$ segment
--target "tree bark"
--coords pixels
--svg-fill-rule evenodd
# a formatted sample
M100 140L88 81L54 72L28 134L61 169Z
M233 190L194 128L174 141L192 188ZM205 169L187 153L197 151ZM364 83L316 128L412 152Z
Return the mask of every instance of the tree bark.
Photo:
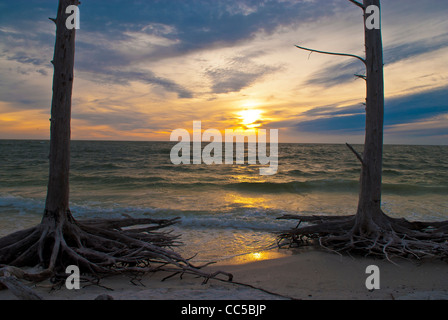
M384 112L384 83L383 62L382 29L368 29L365 23L366 71L367 90L366 99L366 128L362 170L360 180L360 185L359 200L355 228L363 233L369 233L376 230L372 230L373 227L372 222L376 225L381 224L385 217L381 210L382 174L383 142ZM363 4L366 9L369 5L374 5L380 8L380 0L364 0ZM363 20L366 21L366 15Z
M335 253L350 252L367 256L378 256L383 257L392 262L391 258L400 257L421 259L426 258L435 258L448 259L448 221L438 222L411 222L404 219L397 219L386 216L381 209L382 169L383 146L384 110L384 87L382 33L380 22L369 19L368 26L366 13L372 10L367 10L370 5L380 9L380 0L366 0L362 3L356 0L348 0L364 10L364 17L366 60L354 55L333 53L298 47L304 50L320 53L355 57L363 61L366 66L366 76L357 76L366 80L367 84L366 111L366 126L364 152L362 157L351 146L347 145L360 161L362 166L357 214L353 216L284 216L279 219L296 219L300 221L294 229L283 232L279 235L279 245L296 245L300 246L312 243L317 243L323 248ZM301 222L306 222L309 224L301 227Z
M99 277L104 274L116 274L124 272L141 273L168 271L177 274L191 273L201 277L206 281L219 275L225 275L232 282L232 275L226 272L218 271L211 274L200 271L204 266L194 266L191 262L169 248L180 244L177 236L167 232L157 232L157 230L167 227L177 222L178 218L169 219L133 218L104 220L100 219L81 221L75 221L70 212L69 205L70 130L71 106L74 72L75 40L75 29L66 28L66 22L72 13L66 14L66 8L71 5L79 5L79 0L59 0L57 19L50 19L56 23L56 39L53 63L54 67L53 90L51 113L50 156L49 178L44 216L41 223L36 227L20 231L0 239L0 289L5 286L9 288L22 298L40 298L22 286L14 279L23 278L35 281L41 281L54 275L64 278L67 265L77 265L81 272ZM37 274L23 273L12 267L36 266L43 267L43 271Z
M43 222L49 219L51 220L64 221L71 218L69 207L69 178L70 156L70 139L71 131L70 127L71 117L71 104L74 74L75 42L75 38L76 30L66 28L66 21L69 15L66 12L66 8L71 5L79 5L78 0L60 0L59 3L57 17L54 21L56 25L56 39L53 62L54 67L53 90L51 112L51 116L49 168L49 179L47 193L45 212Z

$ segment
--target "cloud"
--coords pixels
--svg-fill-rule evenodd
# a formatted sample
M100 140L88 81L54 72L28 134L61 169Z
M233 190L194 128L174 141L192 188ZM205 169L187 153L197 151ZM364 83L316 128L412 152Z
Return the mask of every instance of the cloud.
M385 47L384 52L384 60L385 64L390 64L413 57L448 47L448 33L445 33L429 39L418 40L420 41L409 42L397 45L392 45Z
M27 64L31 64L35 66L44 66L48 65L48 60L45 59L41 57L37 57L29 56L29 54L22 52L18 51L20 52L16 52L11 55L6 57L8 61L9 60L16 61L20 63Z
M438 89L424 92L402 97L390 99L386 101L385 122L386 125L391 125L400 124L433 117L448 113L448 87L443 87Z
M325 87L330 87L335 86L355 80L355 74L365 75L365 67L360 61L356 60L357 61L353 61L330 66L320 70L312 75L306 82L307 85L317 85Z
M448 86L434 90L401 97L387 99L385 103L385 126L388 127L410 123L448 114ZM295 126L298 131L303 132L321 132L343 134L361 132L365 130L365 113L361 104L347 107L339 108L332 106L315 108L302 114L302 116L313 119L300 122Z
M152 123L149 125L149 119L148 115L143 113L134 111L132 112L121 110L115 110L111 108L106 112L74 112L72 118L75 120L83 120L87 124L91 126L107 126L112 128L116 130L124 131L143 130L147 130L148 128L155 129L156 124Z
M23 30L17 26L5 27L0 27L0 36L2 40L0 43L0 57L7 61L16 62L24 65L33 67L37 70L41 70L50 66L50 62L53 55L54 35L52 41L48 37L48 26L38 22L35 27L41 28L40 32L36 32L27 30Z
M176 31L170 27L159 24L150 24L135 32L123 32L116 38L108 39L105 35L97 33L90 33L79 37L77 49L76 65L76 70L87 73L90 79L104 83L124 85L128 85L132 82L140 82L144 84L155 85L168 92L177 93L179 98L193 98L193 93L179 84L175 80L156 75L154 71L150 70L146 64L152 63L151 56L153 53L161 48L168 48L179 42L162 36Z
M149 25L156 26L165 26L161 29L165 38L172 40L180 40L170 51L158 50L153 52L152 58L159 59L184 55L195 51L213 47L217 45L224 46L232 46L239 42L253 38L256 33L262 31L270 34L280 27L310 21L316 18L331 14L331 10L321 10L321 7L312 1L285 1L267 0L262 1L246 0L231 1L225 0L194 0L184 1L180 0L160 1L126 1L124 6L121 0L114 0L106 3L100 2L87 3L83 11L83 16L86 24L85 29L91 32L101 32L111 39L124 32L137 32ZM160 36L160 28L155 30L146 28L145 31L150 32L159 31Z
M77 36L76 71L89 72L89 76L112 83L126 84L135 81L158 86L167 91L178 93L179 98L192 98L195 94L167 76L159 76L149 67L168 58L183 57L191 53L219 47L230 47L251 39L259 32L272 33L279 28L312 21L317 18L331 15L334 8L334 1L327 2L327 10L321 10L321 6L312 1L241 0L237 1L210 0L130 1L112 0L108 2L86 2L81 5L81 28ZM208 70L207 75L212 80L211 93L222 93L239 92L267 74L277 71L277 67L254 63L249 61L237 64L235 59L230 65L221 65ZM38 42L53 40L54 35L45 33L48 37L37 36L38 30L29 29L27 22L26 31L14 29L14 51L24 47L19 43L34 38L33 47L43 47ZM50 12L55 12L55 5L49 1L33 2L32 6L19 6L23 8L22 16L33 13L37 21L46 21ZM48 59L22 51L12 52L9 58L19 62L42 66ZM12 17L5 17L6 23L15 15L20 18L17 8L10 8ZM6 24L2 30L9 30ZM46 30L50 30L49 22Z
M238 92L254 83L267 75L281 70L281 67L277 67L257 64L251 59L254 57L258 57L262 55L264 51L259 51L249 54L243 55L237 55L225 63L223 67L210 68L206 71L206 75L212 80L212 92L216 94Z
M129 85L133 82L140 82L145 84L158 86L168 92L172 92L177 94L179 98L183 98L188 99L193 97L193 93L175 82L169 79L157 76L150 70L141 71L125 70L109 70L103 69L101 73L95 72L91 74L90 79L109 84L125 85ZM80 68L81 71L92 73L91 69L85 68Z
M87 71L100 79L125 84L134 81L158 85L167 91L178 93L180 98L192 98L195 94L178 83L175 79L157 76L150 68L163 60L183 57L195 52L236 45L244 40L252 39L259 31L270 33L279 27L309 21L314 17L329 14L318 9L316 5L308 1L282 1L281 5L276 1L271 0L257 1L248 0L242 1L214 1L198 0L184 1L174 0L172 1L150 1L144 2L130 1L124 6L115 0L107 5L100 3L88 3L82 11L83 20L87 21L78 36L77 59L76 68L81 71ZM247 61L238 63L234 60L227 64L209 68L205 75L212 80L211 93L223 93L238 92L254 83L265 75L277 71L277 67L268 66ZM136 72L137 66L145 66ZM119 7L120 16L116 12ZM112 79L117 75L117 80Z
M412 137L424 138L429 137L441 137L445 139L444 141L436 141L432 140L431 142L435 143L446 144L446 139L448 136L448 128L446 124L448 120L448 113L444 114L433 117L427 119L419 120L413 122L388 126L387 130L388 134L401 136L406 135Z
M306 82L307 85L316 85L328 88L350 82L356 81L354 74L365 75L365 66L359 61L355 60L353 61L345 62L325 67L311 76ZM384 52L384 62L386 66L397 62L448 47L448 34L444 34L435 38L426 40L407 43L385 47Z
M358 114L360 115L347 115L338 117L324 118L319 118L319 119L301 122L296 125L298 131L303 132L337 133L343 134L350 133L358 133L364 130L365 126L365 115Z

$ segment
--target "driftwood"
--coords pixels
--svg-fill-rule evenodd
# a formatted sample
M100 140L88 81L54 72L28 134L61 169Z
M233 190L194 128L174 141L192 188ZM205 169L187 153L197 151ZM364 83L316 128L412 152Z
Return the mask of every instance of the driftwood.
M28 273L21 269L14 267L8 266L0 268L0 289L6 288L10 290L14 295L23 300L42 300L42 297L37 294L31 289L18 280L20 279L22 280L35 281L41 281L47 278L51 274L43 272L38 274L32 274Z
M37 294L32 290L28 287L20 282L17 278L13 277L9 276L11 277L0 277L0 284L2 284L10 290L14 295L23 300L43 300L42 297Z

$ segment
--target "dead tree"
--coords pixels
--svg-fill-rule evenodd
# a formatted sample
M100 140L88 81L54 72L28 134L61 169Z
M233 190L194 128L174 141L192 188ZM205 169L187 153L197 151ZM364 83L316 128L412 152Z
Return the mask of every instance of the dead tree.
M78 266L82 273L98 276L109 274L127 272L148 272L167 270L176 273L192 273L208 279L224 273L231 280L232 276L224 272L220 272L210 275L201 271L199 267L192 265L189 260L172 251L171 247L178 245L177 236L159 230L177 222L179 218L169 219L136 219L128 217L123 219L104 219L77 221L71 214L69 206L70 129L71 103L74 74L75 40L76 29L66 27L68 17L67 6L79 6L78 0L59 0L57 19L51 19L56 25L56 41L53 61L54 69L49 162L49 179L45 209L42 221L38 226L12 234L0 239L0 268L0 283L11 288L17 288L14 283L7 279L12 276L38 281L55 275L64 276L66 267L70 265ZM38 274L26 274L15 267L40 266L43 271Z
M364 16L365 49L366 53L365 58L350 54L321 51L298 46L299 49L318 53L355 58L361 61L366 67L366 75L356 75L366 81L366 121L364 150L362 156L351 146L347 145L361 163L361 170L358 206L356 215L345 217L305 216L284 216L279 219L296 219L302 222L307 222L309 226L299 227L280 233L280 244L296 244L300 245L318 242L321 246L336 252L351 252L384 257L388 259L394 256L421 258L426 257L448 257L448 221L435 223L415 222L410 222L404 219L393 219L384 214L381 208L381 202L383 146L384 108L384 86L382 34L380 21L375 21L377 28L372 28L367 22L371 8L380 10L380 0L364 0L363 3L353 0L348 0L363 10Z

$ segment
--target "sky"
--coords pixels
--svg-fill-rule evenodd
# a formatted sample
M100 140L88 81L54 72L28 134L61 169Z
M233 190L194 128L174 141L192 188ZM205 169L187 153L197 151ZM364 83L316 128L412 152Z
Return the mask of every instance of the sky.
M80 6L80 28L76 35L75 81L72 102L72 140L120 140L169 141L171 132L178 128L192 131L193 121L202 121L202 129L278 129L280 142L307 143L364 143L364 123L365 81L353 75L366 73L361 62L352 58L313 54L297 49L296 45L327 51L365 55L362 10L345 0L84 0ZM382 25L385 67L385 144L448 144L448 1L432 0L382 0ZM51 63L55 38L55 25L47 18L56 16L57 0L0 0L0 139L48 139L53 69Z

